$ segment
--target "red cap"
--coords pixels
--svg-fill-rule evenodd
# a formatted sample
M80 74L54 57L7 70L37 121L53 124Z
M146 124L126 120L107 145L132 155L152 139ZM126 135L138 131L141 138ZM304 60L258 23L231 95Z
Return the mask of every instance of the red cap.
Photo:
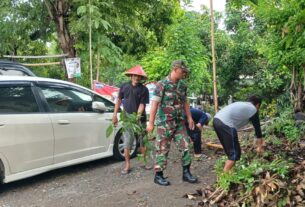
M132 75L138 75L143 77L143 79L147 79L147 76L142 67L143 66L137 65L133 67L132 68L125 72L125 75L129 76Z

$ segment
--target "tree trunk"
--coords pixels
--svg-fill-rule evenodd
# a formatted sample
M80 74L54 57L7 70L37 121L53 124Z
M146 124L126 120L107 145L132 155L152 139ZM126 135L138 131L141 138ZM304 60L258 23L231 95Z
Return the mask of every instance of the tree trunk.
M100 71L99 72L100 68L100 53L98 50L97 55L97 60L96 75L96 80L99 81Z
M289 88L290 92L290 97L292 104L295 110L296 103L295 105L295 102L296 99L295 94L295 84L296 86L295 79L296 75L295 74L296 72L294 66L292 69L292 74L290 86Z
M304 86L305 77L301 78L300 76L302 75L305 76L305 74L300 71L296 70L298 69L293 68L292 78L291 81L290 88L291 100L293 104L294 109L304 111L305 107L305 84ZM304 72L305 72L305 68L303 67Z
M68 54L68 57L72 58L76 56L76 51L74 47L74 41L73 37L71 37L68 26L69 22L68 21L68 12L70 8L69 1L70 0L54 0L56 1L48 0L44 0L46 6L48 10L49 15L54 22L56 26L57 34L59 43L61 48L65 54Z
M303 85L299 84L296 92L296 96L297 100L296 101L296 105L295 109L300 109L301 111L303 107L302 106L302 97L303 99L302 92L302 86Z
M304 113L305 109L305 65L303 65L303 83L302 82L301 80L300 83L300 103L301 101L300 107L301 111L303 111ZM302 83L303 84L303 88L302 85Z

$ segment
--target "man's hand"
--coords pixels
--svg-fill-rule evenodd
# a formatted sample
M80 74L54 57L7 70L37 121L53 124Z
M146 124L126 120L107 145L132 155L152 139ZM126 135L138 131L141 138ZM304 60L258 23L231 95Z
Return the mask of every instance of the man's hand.
M257 148L256 146L256 151L259 155L260 154L264 152L264 145L263 147L264 143L264 142L262 138L259 138L255 140Z
M154 126L154 124L148 123L147 128L146 126L146 131L149 133L153 132Z
M265 147L261 146L256 148L256 152L259 154L262 154L264 152L264 148Z
M203 128L203 126L199 123L197 123L196 126L199 130L202 130Z
M113 115L112 119L112 123L116 126L117 126L118 120L116 115Z
M195 129L195 125L193 120L191 117L189 120L188 118L189 129L194 130Z

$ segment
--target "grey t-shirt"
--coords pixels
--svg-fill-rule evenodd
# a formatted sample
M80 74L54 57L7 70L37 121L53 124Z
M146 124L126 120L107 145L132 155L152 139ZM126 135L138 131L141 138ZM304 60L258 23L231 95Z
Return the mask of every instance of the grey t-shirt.
M249 102L235 102L227 106L222 109L216 114L214 118L216 118L220 120L226 125L233 128L237 129L237 130L247 125L250 120L250 118L254 116L254 115L257 111L256 107L251 103Z

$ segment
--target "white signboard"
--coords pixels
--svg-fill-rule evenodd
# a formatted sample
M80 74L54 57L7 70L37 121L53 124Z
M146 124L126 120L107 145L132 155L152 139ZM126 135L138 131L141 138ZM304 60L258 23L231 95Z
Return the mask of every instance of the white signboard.
M65 64L68 76L68 78L73 78L82 76L81 75L81 69L80 62L80 58L66 58L65 60Z

